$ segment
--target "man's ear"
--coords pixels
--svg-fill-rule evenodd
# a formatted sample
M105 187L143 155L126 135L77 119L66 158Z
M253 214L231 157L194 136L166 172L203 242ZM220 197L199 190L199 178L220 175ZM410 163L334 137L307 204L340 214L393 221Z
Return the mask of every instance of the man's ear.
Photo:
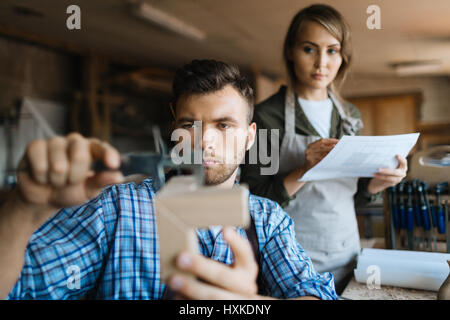
M249 125L248 130L248 140L247 149L246 151L250 150L250 149L253 145L255 141L256 134L257 128L257 126L255 122L253 122Z

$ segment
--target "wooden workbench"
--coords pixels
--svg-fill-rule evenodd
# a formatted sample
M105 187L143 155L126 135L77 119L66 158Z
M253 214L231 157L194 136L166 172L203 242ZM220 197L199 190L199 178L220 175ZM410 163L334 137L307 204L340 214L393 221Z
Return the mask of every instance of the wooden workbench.
M404 288L389 286L383 286L379 289L369 289L365 283L359 283L353 278L349 283L341 295L341 299L360 300L436 300L437 296L437 292Z

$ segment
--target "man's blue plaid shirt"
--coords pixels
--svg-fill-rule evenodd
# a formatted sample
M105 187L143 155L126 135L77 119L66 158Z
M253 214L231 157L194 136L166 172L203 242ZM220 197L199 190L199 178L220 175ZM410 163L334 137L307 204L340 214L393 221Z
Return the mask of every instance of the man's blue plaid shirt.
M99 299L161 299L165 287L160 278L159 244L153 202L155 191L150 178L139 185L133 183L116 185L107 188L96 198L80 206L60 210L31 236L25 255L24 267L16 284L9 294L8 299L78 299L88 297ZM316 296L322 299L336 299L333 276L329 273L320 274L315 271L310 260L303 249L296 241L292 221L279 205L268 199L250 195L249 200L249 208L255 224L261 256L261 270L266 294L277 298L293 298L308 295ZM206 229L197 230L200 251L203 255L227 264L232 264L233 258L230 248L223 239L220 226ZM79 287L74 281L75 271L79 271ZM239 228L238 232L246 238L245 230Z

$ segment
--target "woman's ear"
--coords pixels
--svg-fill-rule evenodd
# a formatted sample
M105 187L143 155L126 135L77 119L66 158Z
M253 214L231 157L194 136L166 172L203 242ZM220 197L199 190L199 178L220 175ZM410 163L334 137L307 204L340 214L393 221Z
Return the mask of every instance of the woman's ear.
M176 115L175 111L173 107L173 103L171 102L169 102L169 106L171 113L173 117L173 119L176 119Z
M171 102L170 101L169 106L173 119L172 123L171 121L171 127L173 132L175 130L176 120L176 115L173 107L173 103Z
M287 59L288 61L292 61L293 60L292 55L292 49L288 49L287 52Z

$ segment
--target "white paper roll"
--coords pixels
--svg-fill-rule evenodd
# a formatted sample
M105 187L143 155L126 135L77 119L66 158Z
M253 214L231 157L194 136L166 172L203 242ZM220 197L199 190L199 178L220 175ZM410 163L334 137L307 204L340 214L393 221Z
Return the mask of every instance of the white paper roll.
M389 250L364 248L358 258L357 268L354 271L356 281L363 283L374 282L379 281L379 285L387 285L426 290L437 291L449 274L449 268L447 262L450 258L450 254L399 250Z

